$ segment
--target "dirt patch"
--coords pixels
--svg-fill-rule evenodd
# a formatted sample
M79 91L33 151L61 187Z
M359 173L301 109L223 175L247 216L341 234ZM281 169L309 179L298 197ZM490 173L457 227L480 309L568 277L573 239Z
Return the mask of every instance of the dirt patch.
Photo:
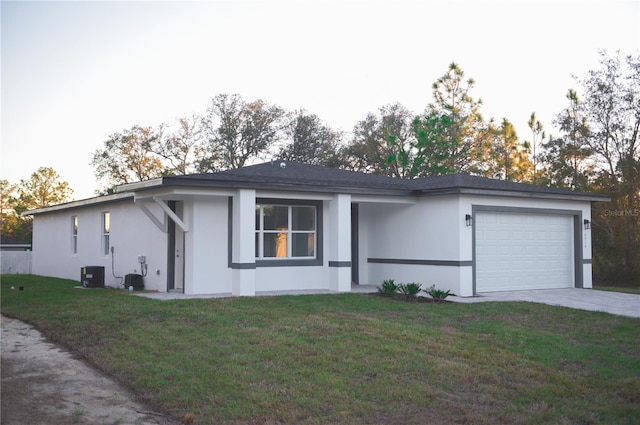
M1 425L41 424L60 425L74 424L129 425L176 425L177 421L152 411L134 400L134 396L128 390L45 339L35 328L18 320L0 316L1 340Z

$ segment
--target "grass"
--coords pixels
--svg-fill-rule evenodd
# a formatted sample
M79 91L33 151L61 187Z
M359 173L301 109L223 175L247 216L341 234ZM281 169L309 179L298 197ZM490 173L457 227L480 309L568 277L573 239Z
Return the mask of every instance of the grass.
M630 286L626 287L616 286L594 286L593 289L597 290L615 292L619 292L636 294L640 294L640 286Z
M405 303L371 295L351 294L159 301L133 296L122 290L73 288L78 282L32 276L2 276L1 313L32 323L51 339L67 347L135 391L149 406L180 419L193 414L195 424L467 424L640 424L640 319L527 303ZM8 289L24 285L24 291Z

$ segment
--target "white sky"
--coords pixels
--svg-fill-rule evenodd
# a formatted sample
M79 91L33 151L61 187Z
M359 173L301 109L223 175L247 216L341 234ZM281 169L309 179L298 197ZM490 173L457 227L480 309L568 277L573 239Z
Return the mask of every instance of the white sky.
M558 134L550 123L566 105L565 96L568 88L578 88L571 76L583 77L588 70L598 68L598 49L637 55L640 48L640 0L521 0L501 1L471 0L425 1L382 0L378 1L251 1L151 2L38 2L1 1L1 147L0 178L16 183L42 166L51 166L73 187L75 199L90 198L98 187L90 162L93 151L101 148L109 135L139 124L153 126L195 113L204 113L211 97L221 93L238 93L247 101L261 98L290 110L304 108L335 129L350 131L356 122L385 104L398 102L418 114L432 101L431 86L455 61L476 83L471 95L484 101L483 116L513 121L521 140L531 138L526 122L534 110L548 132Z

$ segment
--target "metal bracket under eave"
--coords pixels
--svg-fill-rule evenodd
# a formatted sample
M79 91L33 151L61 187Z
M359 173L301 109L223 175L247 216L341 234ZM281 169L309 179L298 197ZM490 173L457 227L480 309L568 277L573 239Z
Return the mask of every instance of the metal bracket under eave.
M165 217L168 215L174 222L177 225L185 232L189 231L188 225L179 217L169 207L161 198L153 197L154 202L162 208L165 213Z
M135 199L134 202L137 207L164 233L168 233L168 224L167 215L185 232L188 232L188 227L167 205L163 200L154 197L153 202L159 206L163 211L162 220L159 218L148 208L147 203L150 203L151 201L139 199Z
M139 199L135 199L134 203L163 233L168 233L168 222L166 219L166 214L163 214L162 221L152 212L149 209L146 204L150 201L144 201Z

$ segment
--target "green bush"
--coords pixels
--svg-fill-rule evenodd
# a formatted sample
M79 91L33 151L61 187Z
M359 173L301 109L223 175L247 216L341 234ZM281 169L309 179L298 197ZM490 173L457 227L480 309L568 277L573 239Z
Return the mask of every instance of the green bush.
M423 291L429 295L437 302L444 302L444 301L450 294L450 290L445 291L438 289L435 288L435 285L431 285L430 287L424 290Z
M393 279L389 279L383 281L382 285L378 288L378 292L382 295L389 297L394 297L397 293L399 289L399 285L396 284Z
M398 291L404 295L407 300L413 300L416 296L421 290L422 285L418 283L412 283L407 283L406 284L402 283L399 286Z

